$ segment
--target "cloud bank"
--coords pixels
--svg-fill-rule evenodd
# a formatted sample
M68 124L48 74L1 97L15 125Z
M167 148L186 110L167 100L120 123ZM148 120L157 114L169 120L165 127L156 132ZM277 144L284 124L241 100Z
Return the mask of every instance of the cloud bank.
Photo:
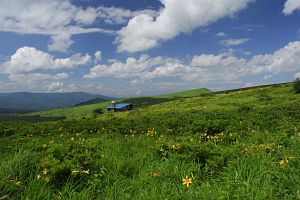
M119 79L126 79L131 78L133 83L137 83L160 78L176 77L183 81L203 83L232 82L239 81L243 77L255 75L259 75L267 77L283 73L295 73L299 71L300 67L300 41L295 42L291 42L282 48L271 54L257 55L248 60L242 59L237 57L232 54L225 53L221 54L206 54L196 55L189 61L185 62L176 58L164 57L151 57L147 55L143 55L139 58L130 57L124 62L117 60L113 60L107 64L100 64L90 69L90 72L83 77L90 79L104 77L113 77Z

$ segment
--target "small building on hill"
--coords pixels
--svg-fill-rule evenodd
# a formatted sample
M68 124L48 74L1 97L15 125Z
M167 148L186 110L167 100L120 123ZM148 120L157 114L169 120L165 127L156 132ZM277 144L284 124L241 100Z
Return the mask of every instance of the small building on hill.
M113 102L112 104L114 105L106 107L108 111L114 112L118 112L132 110L134 107L135 106L131 103L122 103L116 104Z

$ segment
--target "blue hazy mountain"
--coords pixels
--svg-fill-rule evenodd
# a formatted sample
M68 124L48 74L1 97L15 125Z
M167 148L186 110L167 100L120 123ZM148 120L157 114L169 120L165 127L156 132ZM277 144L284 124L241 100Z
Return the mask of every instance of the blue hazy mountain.
M22 113L32 111L48 110L48 109L68 107L97 98L103 99L103 101L107 101L113 99L112 97L109 97L98 94L90 94L82 92L62 93L39 93L19 92L14 93L0 93L0 114L18 113Z

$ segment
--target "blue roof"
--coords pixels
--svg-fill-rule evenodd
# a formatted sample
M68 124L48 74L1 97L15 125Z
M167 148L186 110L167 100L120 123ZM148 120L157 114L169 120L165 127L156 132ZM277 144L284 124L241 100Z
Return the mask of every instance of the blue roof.
M133 105L130 103L118 103L120 104L116 104L115 107L111 106L106 107L109 108L111 109L114 108L120 109L125 107L129 105Z

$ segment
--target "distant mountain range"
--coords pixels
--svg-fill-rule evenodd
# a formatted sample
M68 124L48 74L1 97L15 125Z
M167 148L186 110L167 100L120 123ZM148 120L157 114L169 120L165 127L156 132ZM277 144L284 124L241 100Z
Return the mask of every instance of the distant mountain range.
M96 98L103 101L108 101L114 98L101 95L84 93L85 92L61 93L38 93L20 92L15 93L0 93L0 114L20 113L24 113L32 111L36 111L47 110L56 108L60 108L73 106L83 102L85 102Z

